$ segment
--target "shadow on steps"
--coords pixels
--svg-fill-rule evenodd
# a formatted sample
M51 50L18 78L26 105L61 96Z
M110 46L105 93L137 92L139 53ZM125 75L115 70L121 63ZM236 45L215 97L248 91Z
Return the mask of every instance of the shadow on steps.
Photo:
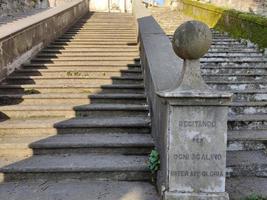
M132 60L121 58L123 64L116 65L116 63L102 63L97 61L80 64L55 64L56 60L50 61L56 56L52 56L44 62L27 64L20 70L11 75L0 87L1 95L0 101L2 106L1 108L6 120L0 125L1 133L1 142L4 144L0 150L3 156L3 161L1 171L4 175L2 184L0 186L0 196L4 194L3 200L20 197L21 191L34 196L39 193L41 197L48 194L52 187L58 188L57 182L69 180L73 182L71 188L83 181L90 185L98 184L103 184L105 189L122 181L117 193L113 194L111 190L108 196L98 192L95 186L88 188L89 192L81 191L86 198L103 199L130 199L134 196L136 200L148 200L157 199L154 189L146 182L150 182L150 174L147 168L147 156L153 147L153 141L150 135L150 120L148 116L148 111L142 77L142 70L139 62L133 54ZM121 50L110 58L120 57L121 52L136 48L138 53L138 46L127 42ZM60 198L70 192L65 190L61 191L55 190ZM11 194L6 191L14 187L13 183L18 186ZM100 50L99 55L105 58L105 53ZM26 185L24 191L20 188L20 184ZM31 185L31 181L38 182L39 185ZM84 18L89 20L94 15ZM35 188L36 194L30 189ZM80 62L85 62L82 57ZM43 185L48 185L44 190ZM143 185L142 189L137 185ZM40 52L37 57L44 53ZM60 51L61 47L55 50ZM86 19L81 25L86 23Z

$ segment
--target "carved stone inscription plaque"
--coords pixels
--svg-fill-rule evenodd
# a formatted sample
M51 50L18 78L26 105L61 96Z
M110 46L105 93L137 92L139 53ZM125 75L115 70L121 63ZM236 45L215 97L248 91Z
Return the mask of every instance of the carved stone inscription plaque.
M227 107L207 106L171 106L170 111L170 127L168 155L168 167L169 187L169 191L188 192L224 192L225 186L225 176L226 154L227 126L225 123L227 120Z

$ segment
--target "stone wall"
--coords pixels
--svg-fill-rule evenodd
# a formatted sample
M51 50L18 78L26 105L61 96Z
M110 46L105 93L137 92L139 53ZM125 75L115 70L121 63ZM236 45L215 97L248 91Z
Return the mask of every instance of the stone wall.
M74 0L0 0L0 18L6 16L12 16L16 13L23 12L27 12L33 9L39 8L43 8L54 7L59 6L65 3L70 3Z
M0 29L0 81L6 77L22 64L26 62L32 58L39 51L59 36L63 34L68 28L85 14L89 11L88 0L73 0L73 2L65 5L59 6L53 9L49 9L43 12L14 23L5 25L6 28Z
M0 17L9 16L7 15L12 15L19 12L26 12L35 8L45 8L49 7L49 3L48 0L11 0L13 1L7 0L0 0Z
M267 16L267 0L228 0L202 0L200 1L207 2L208 2L216 5L230 8L245 12L250 12Z

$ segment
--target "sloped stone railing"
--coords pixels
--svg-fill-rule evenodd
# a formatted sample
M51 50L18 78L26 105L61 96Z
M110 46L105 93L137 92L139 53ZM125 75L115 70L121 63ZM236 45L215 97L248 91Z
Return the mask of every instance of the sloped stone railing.
M156 147L160 154L160 169L157 175L157 183L158 189L163 200L186 200L190 199L195 200L201 199L222 200L228 200L229 196L225 191L226 161L227 123L227 119L228 107L231 101L231 94L213 90L206 84L201 75L200 66L200 58L207 52L211 45L212 41L212 35L208 26L198 21L192 21L184 23L176 30L172 44L168 38L155 20L150 14L142 5L141 1L135 0L133 8L133 12L138 24L141 61L143 71L148 102L150 108L152 133Z
M158 92L170 89L176 85L182 70L183 61L176 56L172 48L172 44L160 26L145 7L140 0L135 0L133 3L133 13L137 21L138 25L141 62L143 67L146 92L148 103L150 108L152 133L156 147L160 154L161 158L161 163L166 163L165 156L163 156L166 152L164 151L166 144L163 133L166 126L165 122L168 120L164 119L166 115L167 109L165 105L160 99L156 92ZM158 175L158 186L161 191L165 189L160 187L165 184L164 176L167 170L161 164L161 169Z
M76 0L71 3L67 4L48 10L36 15L26 18L10 24L4 25L0 28L0 80L2 80L6 77L22 64L29 60L44 47L66 31L70 26L86 13L89 11L88 0Z

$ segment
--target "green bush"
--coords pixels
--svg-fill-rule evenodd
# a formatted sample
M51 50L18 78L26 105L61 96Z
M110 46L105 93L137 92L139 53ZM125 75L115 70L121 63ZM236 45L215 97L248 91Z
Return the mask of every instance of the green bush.
M267 197L263 197L259 195L253 194L249 196L244 199L245 200L267 200Z
M149 156L149 168L152 174L155 174L160 168L160 156L157 150L152 150Z

